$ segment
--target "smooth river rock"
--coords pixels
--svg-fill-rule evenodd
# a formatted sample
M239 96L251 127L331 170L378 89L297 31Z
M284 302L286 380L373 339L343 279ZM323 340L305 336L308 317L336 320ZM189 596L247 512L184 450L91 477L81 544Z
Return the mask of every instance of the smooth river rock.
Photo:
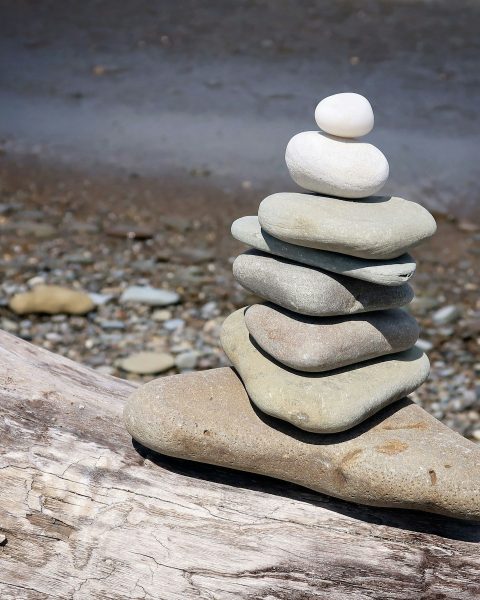
M95 304L86 292L75 290L54 285L37 285L31 291L14 295L10 301L9 306L13 312L20 315L33 313L62 314L82 315L87 313L95 308Z
M287 421L303 430L320 433L336 433L350 429L386 406L414 391L427 379L430 368L429 361L425 354L415 347L410 350L384 358L325 373L307 373L288 369L270 358L253 343L245 323L244 309L240 309L225 319L221 334L221 343L226 354L239 374L251 399L260 410L274 417Z
M257 216L246 216L238 219L232 224L231 231L234 238L256 249L304 264L358 279L386 286L398 286L410 280L416 271L416 263L412 256L404 254L394 260L369 260L343 254L296 245L277 239L261 228L259 221Z
M320 101L315 110L315 120L320 129L329 134L336 136L347 138L354 138L361 137L369 133L373 129L374 123L374 115L370 102L362 95L355 93L339 93L327 97Z
M160 373L166 371L175 366L175 359L171 354L163 352L143 351L131 355L118 361L118 366L122 369L128 372L145 375Z
M413 298L413 290L409 284L393 287L382 286L332 273L327 272L260 252L255 249L239 255L233 263L233 273L235 278L241 285L261 297L287 309L301 314L313 316L331 316L364 312L399 307L408 304Z
M165 455L278 478L345 500L372 506L422 510L465 519L480 519L480 447L452 431L421 408L407 399L400 400L346 433L323 435L308 433L263 414L252 405L239 377L228 367L165 377L150 382L136 390L130 398L125 409L125 420L128 431L139 442L152 450Z
M339 368L382 356L406 350L412 347L418 339L419 327L415 319L404 310L394 309L345 317L308 317L296 314L274 305L254 304L245 311L245 322L250 334L261 348L276 360L293 369L311 372L321 372Z
M178 293L174 291L159 288L155 288L148 286L129 286L122 294L120 298L120 303L138 303L157 307L166 306L178 303L181 299Z
M398 197L373 197L354 202L333 198L297 193L278 193L269 196L262 201L259 208L258 216L261 227L273 236L288 243L350 255L366 259L394 259L432 236L436 230L436 222L432 215L424 208L418 204Z
M286 149L285 159L291 178L302 188L322 194L350 198L361 198L373 195L379 191L387 181L389 173L389 166L387 160L381 151L373 145L355 140L330 136L318 131L307 131L295 135L289 142Z

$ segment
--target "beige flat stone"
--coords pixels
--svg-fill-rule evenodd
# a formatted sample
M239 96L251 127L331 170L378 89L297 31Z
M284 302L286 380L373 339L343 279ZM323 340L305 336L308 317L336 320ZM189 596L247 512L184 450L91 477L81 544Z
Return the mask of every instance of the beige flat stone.
M258 216L261 227L274 237L293 244L350 255L366 259L392 259L401 255L411 248L431 237L436 232L436 224L432 215L424 208L418 204L398 197L370 197L355 201L298 193L278 193L269 196L262 201L259 207Z
M322 372L342 367L381 356L403 351L412 347L418 338L419 328L415 319L402 309L394 309L344 317L308 317L296 314L271 304L254 304L245 311L245 322L250 334L261 348L276 360L293 369L311 372Z
M227 318L222 326L221 341L225 352L242 379L252 401L264 412L274 417L285 420L304 430L319 433L334 433L350 429L381 409L417 389L428 377L430 366L427 356L416 348L384 358L325 373L307 373L288 369L258 349L252 341L245 323L244 315L245 309L240 309Z
M235 260L233 266L234 277L241 285L261 297L287 309L301 314L315 316L330 316L352 314L398 307L408 304L414 296L412 288L408 283L398 286L383 286L325 271L266 254L252 249L240 255Z
M414 509L467 519L480 519L480 447L452 431L408 399L400 400L348 432L328 435L311 434L262 414L253 407L241 381L232 369L221 368L207 371L164 377L146 384L133 393L125 409L125 421L128 430L133 437L148 448L166 455L279 478L344 500L374 506Z
M48 314L62 314L83 315L95 308L95 304L87 293L80 291L53 285L37 285L31 291L17 294L12 298L9 304L10 308L17 314L45 313Z

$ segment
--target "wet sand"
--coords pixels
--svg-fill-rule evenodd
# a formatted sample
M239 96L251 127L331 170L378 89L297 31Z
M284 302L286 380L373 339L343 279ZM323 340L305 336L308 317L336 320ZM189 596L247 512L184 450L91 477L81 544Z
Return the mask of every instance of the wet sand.
M369 139L383 150L392 166L387 191L422 203L434 210L479 219L477 159L480 137L478 110L480 95L478 63L480 11L479 2L331 1L234 2L184 0L180 2L105 1L29 3L10 0L3 4L0 26L1 83L0 88L0 134L4 162L36 158L42 165L63 166L90 173L96 171L177 181L178 190L191 188L201 176L228 196L243 185L260 193L293 189L282 159L288 139L298 131L314 128L313 110L319 98L338 91L355 90L370 98L375 108L376 127Z

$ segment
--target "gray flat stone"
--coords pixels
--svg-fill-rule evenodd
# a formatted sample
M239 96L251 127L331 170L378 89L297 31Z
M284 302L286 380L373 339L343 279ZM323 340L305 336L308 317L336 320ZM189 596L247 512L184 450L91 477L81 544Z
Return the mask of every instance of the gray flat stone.
M274 305L254 304L245 311L245 322L250 334L261 348L276 360L293 369L311 372L323 372L409 349L415 344L419 334L419 328L416 320L405 311L400 309L394 309L344 317L308 317L296 314Z
M128 431L141 444L164 455L275 477L348 501L374 506L421 510L467 519L480 519L480 446L454 432L408 399L398 401L348 432L322 435L309 433L263 414L252 406L241 380L231 368L221 368L159 378L134 391L126 406L125 420Z
M240 309L227 318L222 326L221 341L225 352L242 379L250 398L260 410L274 417L287 421L303 430L320 433L334 433L347 430L357 425L384 407L414 391L426 380L430 369L429 360L416 346L410 350L385 358L365 362L350 368L340 369L323 374L304 373L287 369L259 351L252 341L245 323L244 315L245 309Z
M257 216L246 216L236 220L232 225L231 231L234 238L259 250L304 264L358 279L388 286L398 286L409 281L416 271L416 261L408 254L404 254L395 259L387 260L369 260L343 254L296 245L277 239L261 228L259 221Z
M253 250L239 255L233 263L233 272L235 279L246 288L261 297L287 309L302 314L314 316L332 316L393 308L407 304L413 299L413 291L409 284L393 287L383 286L327 272Z
M120 303L138 303L157 307L162 306L166 306L178 303L181 300L179 294L173 291L147 286L131 286L125 289L120 298Z
M396 197L370 197L355 201L300 193L278 193L267 197L260 204L258 216L261 227L274 237L293 244L355 256L360 258L382 260L399 257L409 249L431 237L436 232L436 224L432 215L419 204Z

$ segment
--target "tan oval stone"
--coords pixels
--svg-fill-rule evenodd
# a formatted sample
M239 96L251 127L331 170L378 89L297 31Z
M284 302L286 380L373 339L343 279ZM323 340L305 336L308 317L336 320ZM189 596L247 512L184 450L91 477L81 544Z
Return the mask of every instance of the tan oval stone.
M413 297L413 289L407 284L396 286L383 286L327 272L257 251L247 251L236 258L233 265L233 273L235 278L241 285L261 297L287 309L301 314L315 316L329 316L358 313L402 306L409 303Z
M171 354L163 352L144 351L142 352L138 352L118 361L118 366L127 372L146 375L161 373L175 367L175 358Z
M274 417L287 421L303 430L320 433L334 433L350 429L381 409L417 389L427 378L430 368L427 356L416 348L388 357L325 373L306 373L285 368L256 347L250 337L244 318L245 309L240 309L225 319L221 334L221 341L225 352L242 379L250 397L259 409Z
M52 285L38 285L29 292L16 294L11 300L9 304L11 310L18 314L42 313L51 314L58 314L63 313L77 315L81 315L87 313L95 308L95 304L87 293L58 286Z
M436 230L436 224L432 215L424 208L418 204L398 197L371 197L356 201L349 201L336 198L297 193L278 193L269 196L262 201L259 208L258 216L261 226L274 237L293 244L345 254L367 259L394 259L432 236Z
M133 393L125 409L125 420L128 431L136 440L154 451L171 456L274 477L349 501L374 506L421 510L467 519L480 519L480 447L452 431L407 398L397 402L346 433L323 435L309 433L267 416L253 407L241 381L232 369L221 368L212 370L160 378L144 385Z
M245 323L251 335L260 347L276 360L293 369L312 372L322 372L342 367L381 356L403 351L412 347L418 338L419 328L415 319L403 310L395 309L374 312L356 316L319 318L302 316L270 304L256 304L248 308L245 313Z

